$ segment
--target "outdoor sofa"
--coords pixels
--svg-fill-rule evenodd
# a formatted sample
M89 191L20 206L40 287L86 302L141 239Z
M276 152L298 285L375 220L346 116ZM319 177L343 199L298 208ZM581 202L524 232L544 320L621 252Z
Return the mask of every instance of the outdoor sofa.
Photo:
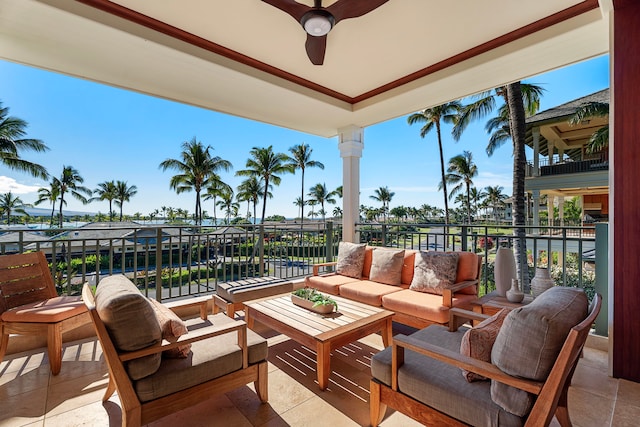
M337 262L317 264L313 266L313 275L305 278L305 286L316 289L324 293L339 296L395 312L394 321L418 328L422 328L432 324L449 324L449 310L454 307L464 309L471 309L471 303L477 299L481 262L481 257L475 253L459 251L453 252L444 252L409 250L340 242ZM321 269L326 269L335 266L335 271L321 273Z

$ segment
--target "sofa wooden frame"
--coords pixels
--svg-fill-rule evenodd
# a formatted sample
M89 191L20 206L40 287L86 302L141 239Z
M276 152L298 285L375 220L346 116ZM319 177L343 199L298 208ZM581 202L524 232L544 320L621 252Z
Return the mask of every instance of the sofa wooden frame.
M261 402L266 403L268 399L268 365L266 360L248 366L247 330L246 323L238 320L231 324L201 328L182 336L176 341L171 343L165 340L158 344L140 350L128 352L119 352L115 347L103 322L97 312L93 293L89 285L84 285L82 295L91 317L107 363L109 372L109 383L102 402L107 401L116 390L122 406L122 426L136 426L144 425L185 408L195 405L215 395L222 394L254 381L256 393ZM243 368L220 377L148 402L140 402L122 362L124 362L177 347L181 345L214 337L234 331L238 334L238 344L242 349Z
M528 427L548 426L555 415L561 426L568 427L572 425L569 416L567 396L569 386L579 358L590 330L600 310L602 297L596 293L587 317L571 329L567 337L547 379L543 382L534 381L511 376L503 372L494 365L441 348L434 344L414 339L409 336L395 336L392 345L392 383L391 388L373 378L370 383L370 424L375 427L382 421L387 407L393 408L426 425L451 426L464 426L465 424L431 407L404 394L398 390L398 370L403 365L405 350L410 350L435 359L484 376L488 378L528 392L538 396L534 405L524 425ZM477 320L488 317L480 314L457 309L453 309L452 317L460 316ZM459 323L452 319L451 324Z

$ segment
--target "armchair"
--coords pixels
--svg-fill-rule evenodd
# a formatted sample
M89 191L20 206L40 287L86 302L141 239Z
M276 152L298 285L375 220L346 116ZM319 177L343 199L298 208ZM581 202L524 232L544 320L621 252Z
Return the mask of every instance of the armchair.
M602 296L596 295L586 315L574 315L575 322L568 317L567 312L580 313L576 305L586 305L586 296L583 304L573 300L563 306L552 301L568 302L578 290L556 287L546 292L529 305L512 311L506 316L491 351L491 363L460 354L460 345L467 328L451 331L442 326L431 326L408 336L400 335L394 336L393 345L373 357L372 366L370 413L371 425L375 427L380 423L388 406L399 411L424 424L454 426L463 425L548 426L554 416L563 427L571 426L567 404L567 392L579 357L591 327L600 310ZM527 359L534 360L526 369L538 368L546 364L548 368L534 374L516 372ZM484 376L491 381L468 382L461 373L462 369ZM523 333L521 326L531 322L534 318L538 319L540 334L528 331ZM538 339L546 342L535 355ZM464 315L464 310L454 310L453 315ZM520 341L512 338L521 333Z
M172 340L160 339L160 329L151 304L125 276L110 276L101 281L95 296L88 284L83 287L83 299L89 311L109 369L109 382L103 401L107 400L117 390L122 408L122 426L140 426L205 400L215 395L227 392L253 381L260 402L266 403L268 398L267 367L267 341L246 328L246 322L233 320L222 314L210 316L204 321L198 317L187 323L188 333ZM185 344L192 344L184 358L166 358L166 351L184 349Z

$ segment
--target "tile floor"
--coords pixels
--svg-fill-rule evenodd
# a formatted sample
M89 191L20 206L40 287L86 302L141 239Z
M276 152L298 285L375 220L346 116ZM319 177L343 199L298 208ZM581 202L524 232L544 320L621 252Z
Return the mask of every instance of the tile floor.
M332 370L329 389L324 392L319 391L315 378L315 360L313 352L281 335L267 329L258 331L269 339L269 403L261 406L250 386L213 398L198 405L155 422L152 426L209 426L222 425L226 427L261 426L369 426L368 393L370 375L369 364L371 355L383 347L379 335L372 335L335 351L332 356ZM7 356L0 366L0 426L120 426L121 414L117 394L103 405L101 399L107 384L107 368L103 359L100 346L96 339L87 339L65 345L62 372L57 376L50 376L47 356L44 350ZM589 348L579 363L570 392L570 412L574 425L580 427L623 426L637 426L640 418L640 384L607 377L607 353ZM400 413L388 411L382 427L415 426L420 425Z

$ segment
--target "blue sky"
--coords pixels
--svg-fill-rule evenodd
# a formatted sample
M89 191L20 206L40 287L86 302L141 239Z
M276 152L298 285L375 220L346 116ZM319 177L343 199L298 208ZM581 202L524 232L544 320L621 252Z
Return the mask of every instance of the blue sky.
M325 171L313 167L305 173L305 190L317 183L325 183L330 191L342 184L342 163L337 146L337 138L324 138L223 114L0 60L0 102L10 109L10 114L28 121L28 137L42 139L51 149L44 154L25 152L22 157L46 167L52 175L59 176L64 165L71 165L79 171L87 187L95 189L98 183L110 180L123 180L138 187L138 194L123 208L126 214L142 213L146 215L164 205L194 211L195 193L177 194L169 188L170 171L164 172L157 167L165 158L179 158L181 143L194 137L215 149L213 153L233 163L233 171L221 174L223 179L235 188L243 178L233 176L234 172L244 168L251 148L272 145L276 151L288 153L289 147L306 142L313 148L313 158L325 164ZM437 142L435 131L420 139L418 125L408 126L405 116L365 128L365 147L361 164L361 205L378 206L370 197L376 188L388 186L395 194L390 206L443 205L442 194L436 190L440 178ZM609 87L609 56L603 56L531 78L526 81L543 86L546 91L541 101L541 111ZM491 158L484 153L488 138L482 121L470 126L458 143L453 142L448 126L443 127L445 161L465 150L472 151L479 173L474 186L502 185L506 194L511 194L512 170L511 145L506 143ZM300 194L300 171L295 175L284 175L280 186L273 189L274 198L267 203L267 215L280 214L295 218L298 210L292 203ZM47 183L0 165L0 193L11 191L28 204L37 200L37 189ZM87 205L69 198L66 210L107 213L108 202L95 202ZM214 205L205 201L203 207L211 215ZM247 206L243 203L240 211L243 215Z

